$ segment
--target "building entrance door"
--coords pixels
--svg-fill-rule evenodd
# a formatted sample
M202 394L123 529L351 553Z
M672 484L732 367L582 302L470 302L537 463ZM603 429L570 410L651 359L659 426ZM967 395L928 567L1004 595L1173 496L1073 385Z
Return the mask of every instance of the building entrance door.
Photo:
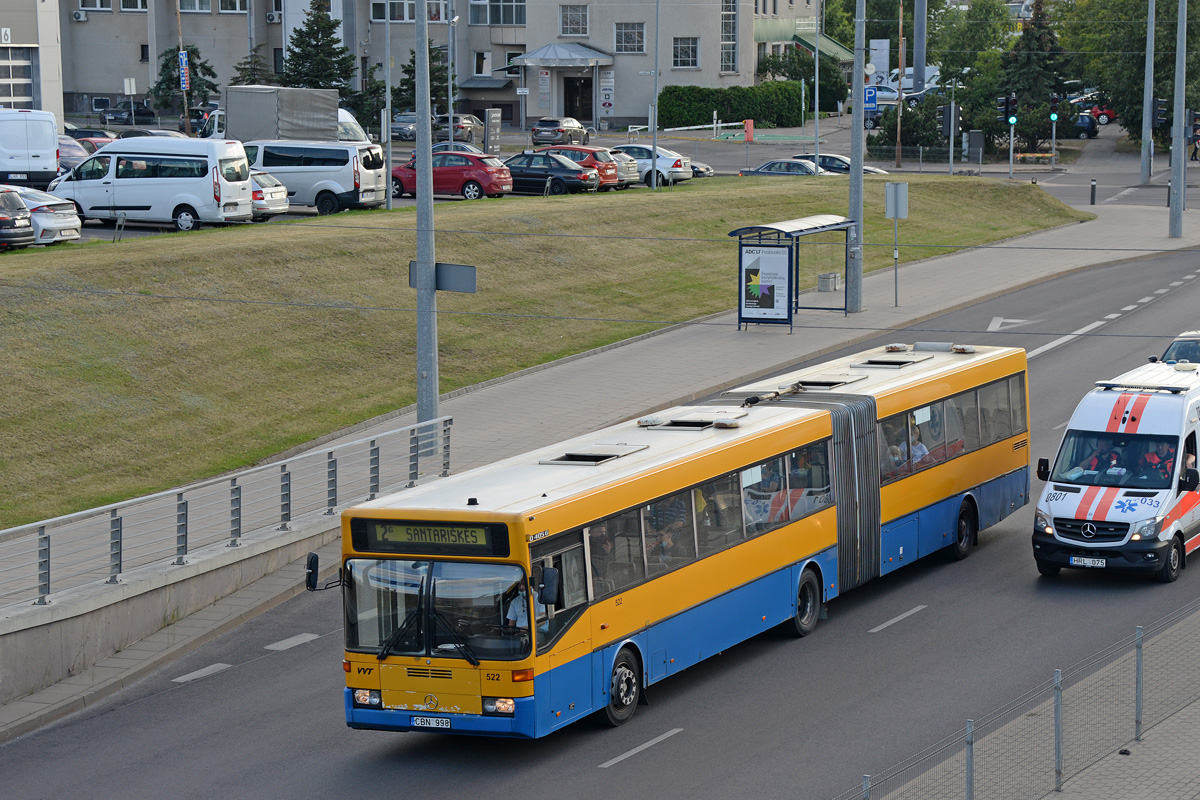
M564 115L575 118L586 125L594 124L593 111L593 79L589 77L564 77Z

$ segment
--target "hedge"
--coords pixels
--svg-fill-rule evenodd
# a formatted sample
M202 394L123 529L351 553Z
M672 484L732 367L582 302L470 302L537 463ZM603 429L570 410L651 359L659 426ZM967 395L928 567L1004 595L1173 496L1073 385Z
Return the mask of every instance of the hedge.
M714 110L719 120L728 122L752 119L758 124L767 127L796 127L802 124L803 109L801 84L797 82L774 81L751 87L712 88L696 86L668 86L661 91L659 98L659 125L664 128L711 124Z

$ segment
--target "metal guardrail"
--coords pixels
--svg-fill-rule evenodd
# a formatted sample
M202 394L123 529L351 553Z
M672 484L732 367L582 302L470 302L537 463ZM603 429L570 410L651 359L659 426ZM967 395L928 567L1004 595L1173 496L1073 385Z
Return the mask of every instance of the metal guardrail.
M0 531L0 608L32 601L40 606L51 602L51 593L91 583L118 583L122 572L168 558L170 565L182 565L195 549L222 543L236 548L245 534L287 531L295 517L315 512L334 515L338 506L376 497L384 492L415 485L423 476L449 474L451 417L444 417L312 451L281 462L264 465L184 487Z
M1144 732L1200 698L1195 666L1200 657L1200 601L1196 601L1147 627L1138 627L1134 634L1069 669L1055 670L1054 677L980 720L967 720L965 727L907 760L877 775L864 775L862 784L837 796L834 800L1001 800L1036 800L1062 790L1064 782L1131 741L1141 741Z

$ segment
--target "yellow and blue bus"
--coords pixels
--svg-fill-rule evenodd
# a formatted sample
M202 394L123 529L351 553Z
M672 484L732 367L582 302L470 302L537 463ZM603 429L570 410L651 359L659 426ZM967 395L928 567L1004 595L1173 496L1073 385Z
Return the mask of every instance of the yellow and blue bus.
M1022 349L917 342L872 350L739 388L713 400L673 408L359 505L343 512L342 585L345 619L345 718L351 728L538 738L589 714L616 726L631 718L648 686L778 624L801 636L814 630L826 601L902 566L937 552L964 559L980 530L999 522L1029 500L1026 357Z

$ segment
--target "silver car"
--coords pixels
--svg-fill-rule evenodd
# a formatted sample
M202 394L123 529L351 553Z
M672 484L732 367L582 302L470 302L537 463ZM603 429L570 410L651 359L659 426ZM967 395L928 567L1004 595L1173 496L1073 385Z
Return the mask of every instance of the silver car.
M618 178L619 182L616 187L619 190L627 189L631 185L638 183L640 179L637 160L628 154L618 150L610 150L609 153L617 164Z
M30 220L34 235L34 244L50 245L65 241L79 240L80 234L81 222L76 212L76 207L72 202L33 188L21 186L0 185L0 191L11 190L17 193L26 207L31 212Z
M635 144L617 145L614 150L624 152L637 160L640 179L650 186L654 179L651 169L652 163L658 174L659 185L687 180L693 177L690 158L660 146L655 159L651 146Z
M274 216L287 213L290 207L287 190L281 182L269 173L255 170L250 175L252 182L252 221L257 222L263 222Z

